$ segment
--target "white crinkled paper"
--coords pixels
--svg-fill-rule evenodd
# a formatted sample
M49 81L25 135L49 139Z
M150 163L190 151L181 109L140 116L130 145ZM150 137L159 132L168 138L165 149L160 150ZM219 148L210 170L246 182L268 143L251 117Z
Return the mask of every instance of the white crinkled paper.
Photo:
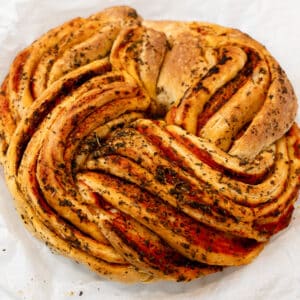
M161 282L150 284L140 284L126 285L108 281L99 277L84 267L64 257L54 254L42 243L34 238L27 232L15 211L12 199L6 187L1 168L0 175L0 300L20 299L33 300L65 300L126 299L135 300L166 299L170 300L181 299L229 300L241 299L245 300L274 299L289 300L300 299L300 206L298 200L291 225L285 230L274 237L255 261L249 265L236 268L227 268L223 272L205 277L189 283ZM71 18L78 16L87 16L109 6L124 4L132 6L146 19L201 20L237 28L249 34L265 45L285 69L295 89L296 93L300 99L300 2L296 0L226 0L222 1L204 0L187 0L183 1L161 0L104 1L96 0L62 0L58 1L46 0L0 0L0 82L4 79L10 64L18 51L25 47L47 30Z

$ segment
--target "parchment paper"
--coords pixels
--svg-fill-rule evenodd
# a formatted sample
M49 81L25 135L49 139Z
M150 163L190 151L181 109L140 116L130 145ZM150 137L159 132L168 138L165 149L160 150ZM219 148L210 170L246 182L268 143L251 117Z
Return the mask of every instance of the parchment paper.
M0 175L0 300L23 299L29 300L122 299L138 300L143 299L203 299L207 300L218 299L256 299L279 299L283 300L300 299L300 208L298 200L292 223L286 230L275 236L260 255L251 265L235 268L227 268L222 272L188 283L161 282L152 284L141 284L127 285L111 282L99 277L84 267L53 253L42 243L34 238L24 228L14 209L13 201L5 185L1 168ZM240 29L263 43L278 60L287 73L299 98L300 94L300 1L264 0L226 0L222 1L198 0L173 1L169 0L122 1L72 0L49 1L35 0L0 0L0 80L2 81L8 70L10 64L16 53L34 40L47 30L73 17L86 16L109 6L123 4L132 5L146 19L202 20Z

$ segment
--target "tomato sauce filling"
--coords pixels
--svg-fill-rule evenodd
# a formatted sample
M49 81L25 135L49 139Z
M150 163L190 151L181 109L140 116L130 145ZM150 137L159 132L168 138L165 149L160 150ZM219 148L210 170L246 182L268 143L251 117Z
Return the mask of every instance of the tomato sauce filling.
M153 198L148 196L141 204L149 211L154 212L164 227L171 229L175 233L185 237L185 239L190 242L182 246L186 248L189 248L191 244L202 248L209 252L221 253L235 256L244 255L250 252L259 245L254 239L240 238L212 228L199 222L195 221L183 213L170 206L165 204L162 200Z
M227 220L224 218L230 218L237 222L235 217L227 210L220 208L215 205L211 205L204 201L203 202L203 197L207 197L211 193L218 194L218 201L223 199L225 202L230 200L221 195L214 190L213 190L211 186L202 181L198 179L198 181L203 183L203 190L201 190L190 183L179 174L171 169L158 166L156 170L155 178L162 184L166 183L174 185L174 188L169 192L181 203L188 205L193 208L201 210L203 213L211 215L216 212L217 217L220 221L224 222ZM143 133L147 133L146 137L152 144L156 145L165 157L166 159L171 161L172 163L176 163L179 167L190 173L194 174L192 170L187 166L177 154L176 151L169 147L165 147L162 142L161 138L148 132L146 127L141 126L137 129Z
M161 270L164 274L168 274L180 271L179 270L178 267L182 267L197 271L197 269L205 268L208 266L199 262L189 260L177 252L169 246L162 240L151 239L140 235L138 231L134 227L130 221L130 217L124 216L114 219L112 223L112 229L124 243L138 253L140 259L148 263L152 268Z
M159 222L161 226L185 238L187 242L181 246L187 249L192 245L200 247L209 252L221 253L236 256L240 255L242 256L250 252L260 244L252 239L236 237L232 235L215 229L196 221L182 212L166 203L161 199L141 189L137 186L131 183L126 182L112 176L109 176L108 183L112 184L118 191L136 201L138 206L142 208L149 216L140 217L150 224L152 219L151 215L155 216L155 223Z
M169 132L167 133L176 140L182 144L190 151L200 160L212 168L238 181L250 184L257 184L261 182L268 174L268 170L261 174L249 174L245 173L237 172L226 167L214 161L212 157L207 151L200 149L191 142L185 137ZM146 126L138 126L137 130L145 136L153 145L157 146L167 159L177 164L179 167L189 171L190 173L194 173L192 169L181 159L174 149L170 147L164 146L163 142L161 138L152 133L150 128Z
M15 92L18 92L19 90L19 85L21 80L23 76L28 76L28 74L23 74L23 71L24 65L26 61L29 56L29 51L23 51L16 59L16 60L14 63L15 67L15 71L13 73L13 80L12 78L13 85L12 87Z
M253 226L261 232L266 233L270 236L275 234L284 229L289 225L292 215L292 214L294 210L294 206L292 204L287 210L285 214L282 215L278 221L279 222L275 222L264 224L255 224L257 225Z
M215 113L217 111L237 92L239 88L240 88L248 81L251 76L254 69L258 63L260 59L256 52L249 48L242 49L246 52L247 56L247 61L245 65L242 69L237 75L236 77L227 83L216 92L209 100L205 105L203 110L201 114L199 115L197 125L197 132L203 128L207 122Z
M210 153L204 150L197 147L186 137L171 133L168 133L175 139L186 147L190 151L200 160L212 168L236 180L249 184L257 184L263 181L269 170L265 170L262 174L251 174L238 172L228 168L225 166L218 163L214 161Z

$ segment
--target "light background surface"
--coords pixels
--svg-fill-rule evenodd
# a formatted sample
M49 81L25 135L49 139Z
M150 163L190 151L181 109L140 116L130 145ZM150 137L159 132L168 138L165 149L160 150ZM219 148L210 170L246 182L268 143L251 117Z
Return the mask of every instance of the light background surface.
M32 237L24 228L14 209L13 201L6 188L3 178L3 172L0 167L0 300L21 299L30 300L119 299L138 300L163 299L174 300L189 299L222 300L231 299L260 300L276 299L287 300L300 299L300 206L298 201L291 225L285 230L273 238L262 253L252 264L237 268L229 268L220 273L196 280L190 283L178 283L162 282L145 285L141 284L127 285L107 281L92 273L84 267L61 256L52 254L46 246ZM51 1L45 0L0 0L0 82L8 71L9 66L17 52L29 44L47 30L73 17L80 16L87 16L109 6L126 4L136 8L140 15L147 19L195 20L212 22L239 29L249 34L267 47L280 63L287 73L299 99L300 90L300 0L226 0L222 1L204 0L187 0L183 1L161 0L128 1L70 0ZM299 124L299 113L297 119Z

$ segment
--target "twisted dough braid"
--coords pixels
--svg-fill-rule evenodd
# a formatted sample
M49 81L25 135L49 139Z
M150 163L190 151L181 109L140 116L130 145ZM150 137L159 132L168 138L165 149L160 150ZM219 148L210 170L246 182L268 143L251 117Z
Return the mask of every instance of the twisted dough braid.
M300 168L299 132L294 120L297 109L296 97L284 72L263 46L237 30L200 22L143 21L131 7L113 7L85 19L79 17L51 30L17 55L2 86L0 105L1 161L4 167L8 186L15 199L17 209L27 227L51 248L88 266L108 278L130 282L163 279L186 281L221 270L223 266L242 265L250 262L262 249L271 236L284 228L289 224L298 193Z

